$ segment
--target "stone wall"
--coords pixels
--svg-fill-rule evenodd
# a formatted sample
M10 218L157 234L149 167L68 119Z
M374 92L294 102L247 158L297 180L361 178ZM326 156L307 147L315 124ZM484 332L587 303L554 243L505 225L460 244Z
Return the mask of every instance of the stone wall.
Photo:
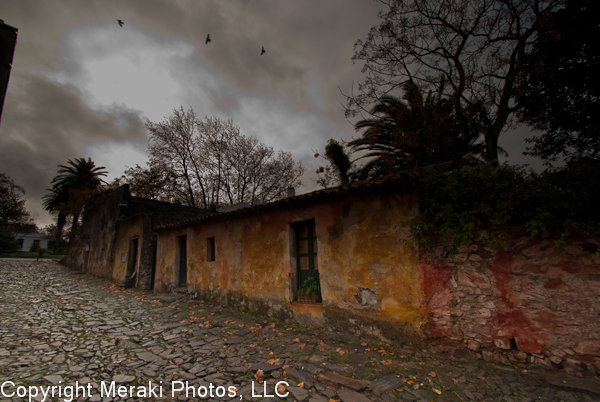
M485 360L509 364L516 361L526 361L545 368L562 368L571 373L582 375L600 373L600 258L599 251L600 237L578 232L567 238L564 246L557 246L556 239L547 234L531 239L516 230L510 236L510 242L502 248L486 247L487 231L479 232L480 241L468 247L462 246L455 250L443 245L431 248L422 248L420 267L427 308L427 334L436 341L438 350L466 347Z

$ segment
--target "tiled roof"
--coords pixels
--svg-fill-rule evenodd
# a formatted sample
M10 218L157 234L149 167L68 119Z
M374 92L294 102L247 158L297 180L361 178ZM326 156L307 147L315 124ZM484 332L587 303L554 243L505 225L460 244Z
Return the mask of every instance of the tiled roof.
M449 162L389 175L320 190L287 198L264 204L260 204L229 212L184 220L173 224L159 226L154 230L161 231L189 226L196 223L212 221L227 218L234 218L263 213L278 209L301 205L306 206L318 203L362 194L390 192L401 193L413 190L416 182L425 177L429 169L434 169L440 172L449 171L453 164Z

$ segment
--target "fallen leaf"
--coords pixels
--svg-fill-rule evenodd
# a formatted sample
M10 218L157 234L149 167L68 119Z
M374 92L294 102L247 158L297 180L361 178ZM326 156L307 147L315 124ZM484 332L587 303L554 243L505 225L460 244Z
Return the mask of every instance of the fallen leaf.
M283 393L286 389L286 387L284 385L280 384L277 387L278 394L279 393Z
M432 390L439 395L443 394L441 393L443 392L439 389L434 387L432 387Z
M452 380L455 386L456 384L457 386L458 382L456 379L452 379Z
M434 372L430 372L428 375L434 378L438 375Z
M298 384L297 383L297 387L302 388L304 388L304 383L302 382Z
M286 370L289 366L290 365L285 365L281 368L284 370Z
M362 341L361 346L364 346L365 347L369 345L365 342L363 342Z
M403 388L399 388L395 390L398 392L403 392Z
M275 326L274 322L272 325L271 323L271 328L274 328Z
M273 355L274 354L271 350L269 353L269 355Z
M261 379L264 375L264 374L263 370L260 369L256 372L255 376L254 376L257 381L260 381Z
M407 381L408 386L409 385L411 385L415 382L411 381Z
M297 338L292 341L295 342L299 343L300 342L299 338Z
M270 359L265 363L272 365L279 365L280 363L279 364L279 359Z
M321 342L320 341L319 346L327 346L325 343Z
M301 344L298 346L302 349L304 349L306 346L306 344Z
M384 365L388 366L392 365L392 361L390 360L383 360L380 362Z
M481 376L476 377L482 381L486 380L485 379L485 377Z

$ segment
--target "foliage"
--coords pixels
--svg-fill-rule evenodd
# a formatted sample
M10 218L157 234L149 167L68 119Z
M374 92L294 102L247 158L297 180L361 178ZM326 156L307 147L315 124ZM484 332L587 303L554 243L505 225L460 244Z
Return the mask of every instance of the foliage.
M172 114L159 123L148 122L146 126L150 133L149 154L150 159L146 168L137 167L127 171L124 180L130 182L133 194L166 201L181 203L192 207L208 208L212 205L224 204L268 202L286 197L288 188L298 188L301 184L301 176L305 171L300 162L296 164L290 153L281 152L277 153L271 148L259 142L256 138L244 136L233 122L210 117L199 120L192 109L187 111L174 109Z
M354 152L367 152L360 158L372 158L359 170L359 180L386 175L415 168L459 159L470 152L484 155L485 146L478 142L480 135L474 130L469 130L467 136L462 132L453 112L452 104L439 93L435 96L431 93L424 99L420 89L412 81L403 85L404 93L404 100L390 95L384 95L379 102L374 105L370 112L373 117L358 121L354 126L357 131L363 130L362 137L351 141L349 145Z
M316 172L318 176L316 183L324 188L346 184L353 181L354 172L352 171L353 165L347 152L345 149L345 144L330 138L326 146L324 156L317 152L315 153L315 157L322 157L328 164L325 166L319 166Z
M519 78L519 90L517 98L520 108L519 117L535 129L545 132L527 141L534 144L526 153L543 158L548 165L562 155L568 160L589 157L600 158L600 116L598 112L600 92L600 43L597 39L600 35L598 16L600 12L600 3L596 0L567 0L563 8L551 14L540 26L536 40L526 59L526 66Z
M29 249L29 252L38 252L38 251L40 248L40 244L39 240L34 240L32 244Z
M18 185L7 175L0 173L0 232L9 233L29 232L37 230L29 213L25 208L25 200L24 198L25 192L24 188Z
M80 215L87 200L102 189L104 182L100 177L108 175L104 167L97 167L91 159L77 158L73 160L68 159L68 165L59 165L58 175L52 181L52 188L47 191L51 192L43 197L43 205L46 210L57 215L57 228L55 238L55 254L59 252L56 248L59 244L63 228L66 223L68 215L72 215L72 220L71 237L75 234Z
M7 251L15 251L20 249L20 245L18 241L12 236L5 234L0 233L0 251L6 252Z
M315 277L311 276L306 279L302 284L298 291L298 294L303 295L314 295L318 296L322 293L321 292L320 284Z
M36 252L24 252L20 251L18 252L10 253L6 253L0 254L0 258L38 258L40 253ZM63 255L59 255L44 253L41 258L50 258L59 259L65 256Z
M360 111L366 111L370 105L381 101L383 96L400 89L407 82L413 82L425 92L441 90L440 95L450 101L463 135L468 136L473 129L485 138L487 161L498 160L498 138L516 109L513 101L516 77L524 67L526 50L534 40L538 25L561 4L559 0L429 0L379 0L387 8L379 13L380 23L372 27L365 40L356 41L353 62L363 61L364 80L358 85L358 93L352 92L347 98L346 116L354 116Z
M62 255L66 254L68 247L68 242L65 240L61 240L59 245L57 249L55 244L56 240L53 239L48 242L48 248L51 250L58 250L53 252L55 254Z
M597 207L600 203L600 178L597 174L600 163L591 159L574 163L561 170L548 170L540 175L517 166L502 165L497 167L487 164L474 162L454 171L441 174L432 169L419 190L419 215L411 222L412 230L420 235L422 243L429 241L433 235L438 234L445 239L454 237L459 244L470 244L473 240L478 229L489 229L495 240L501 240L501 235L515 224L520 225L532 236L548 228L564 236L576 227L590 231L600 229L600 212Z

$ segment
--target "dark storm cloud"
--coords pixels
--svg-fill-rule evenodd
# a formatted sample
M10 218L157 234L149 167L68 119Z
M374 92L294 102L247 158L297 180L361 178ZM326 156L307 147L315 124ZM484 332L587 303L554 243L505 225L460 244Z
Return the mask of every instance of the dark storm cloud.
M41 198L45 193L57 171L57 165L66 163L68 159L83 157L81 150L85 146L101 140L128 141L145 141L144 126L137 112L125 109L100 112L89 109L81 100L80 95L73 87L55 83L42 76L31 73L16 72L12 75L0 129L0 172L6 173L17 183L27 189L27 208L36 216L44 216L41 207Z

